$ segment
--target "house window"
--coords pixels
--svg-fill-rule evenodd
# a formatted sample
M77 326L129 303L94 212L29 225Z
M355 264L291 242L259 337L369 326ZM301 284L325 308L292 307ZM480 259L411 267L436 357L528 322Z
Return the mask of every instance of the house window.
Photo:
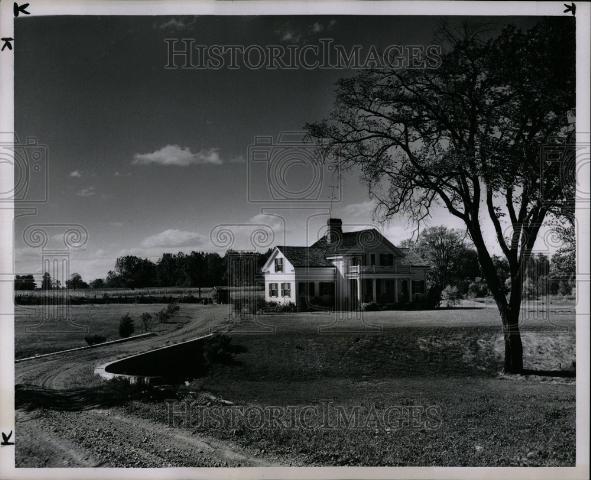
M269 296L272 297L278 297L278 284L276 283L269 283Z
M320 282L319 285L319 293L321 296L324 295L333 295L334 293L334 283L332 282Z
M370 254L370 264L371 266L375 266L376 264L376 255L374 254Z
M291 283L282 283L281 286L281 296L286 297L291 297Z
M313 282L309 282L308 284L309 294L312 297L316 296L315 295L315 284Z
M425 283L424 279L419 281L413 281L412 284L412 288L413 294L424 294L425 292Z
M351 263L353 266L357 266L361 265L365 263L363 260L363 256L353 256L351 262Z
M394 258L393 254L380 254L380 265L387 266L393 266L394 262Z
M276 258L275 261L275 272L283 272L283 258Z

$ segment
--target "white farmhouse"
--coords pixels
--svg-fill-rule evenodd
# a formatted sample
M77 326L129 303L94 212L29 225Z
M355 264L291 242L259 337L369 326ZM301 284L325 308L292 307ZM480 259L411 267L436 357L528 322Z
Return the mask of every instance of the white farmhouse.
M354 308L363 303L403 304L412 302L425 294L425 275L429 266L410 258L406 249L397 248L375 229L347 232L342 232L342 222L339 218L328 219L328 227L326 235L309 247L295 246L276 246L262 269L265 280L265 301L286 304L291 303L302 309L318 307L335 306L340 309Z

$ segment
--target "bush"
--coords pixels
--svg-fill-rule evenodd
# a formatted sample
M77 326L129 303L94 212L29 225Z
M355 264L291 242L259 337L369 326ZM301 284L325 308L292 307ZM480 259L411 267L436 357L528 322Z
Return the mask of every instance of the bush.
M129 337L130 335L134 333L135 328L134 321L128 313L121 317L119 328L119 333L120 337L125 338Z
M485 281L481 279L477 279L469 284L468 291L471 296L478 298L485 297L490 294L488 287Z
M235 314L255 314L260 313L265 310L268 304L260 297L251 298L245 297L237 298L232 300L233 310ZM269 304L275 304L275 302L269 302Z
M522 296L527 299L536 299L538 296L538 292L536 286L536 284L529 278L524 281L522 288Z
M420 309L427 309L431 310L439 307L441 300L441 291L440 287L432 286L434 287L429 288L426 293L422 296L416 299L413 304L415 308Z
M455 286L447 285L441 293L441 302L445 303L448 307L457 305L462 298L462 296L459 291L459 289Z
M156 313L157 320L158 318L159 323L166 323L169 317L169 316L166 309L163 309Z
M462 280L458 280L455 284L458 289L459 292L462 297L463 298L469 294L469 286L471 282L469 280L463 279Z
M106 337L99 335L89 335L85 336L85 341L86 341L88 345L93 345L103 343L106 341Z
M168 304L166 308L166 313L167 313L169 317L171 317L179 311L180 309L179 305L174 302L172 302Z
M566 296L571 294L572 292L572 286L568 280L560 280L558 286L558 293L561 295Z
M143 326L144 332L147 332L151 330L152 324L152 316L149 312L144 312L141 316L140 318L142 322Z
M367 303L362 303L361 306L361 310L364 311L377 311L381 310L381 306L374 302L369 302Z
M284 313L295 312L298 310L295 304L290 302L285 304L273 302L266 302L264 308L265 311L270 312Z

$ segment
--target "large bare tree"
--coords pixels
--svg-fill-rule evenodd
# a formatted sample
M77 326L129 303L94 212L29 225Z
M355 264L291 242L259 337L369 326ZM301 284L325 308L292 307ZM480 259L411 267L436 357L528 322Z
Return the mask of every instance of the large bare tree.
M481 269L496 302L502 323L505 343L505 371L515 373L523 371L523 350L519 327L519 319L525 269L541 227L550 218L572 215L572 169L564 168L564 149L571 131L575 100L575 51L574 23L571 19L549 18L525 31L510 26L495 35L479 33L467 25L455 31L441 29L442 55L440 68L422 70L387 68L368 70L338 82L334 108L325 120L306 125L309 138L317 142L323 159L338 163L343 167L359 167L372 195L377 199L379 212L386 219L400 213L420 222L427 218L436 202L443 204L450 213L463 221L477 251ZM509 263L512 287L507 295L496 271L483 231L483 216L494 226L497 244Z

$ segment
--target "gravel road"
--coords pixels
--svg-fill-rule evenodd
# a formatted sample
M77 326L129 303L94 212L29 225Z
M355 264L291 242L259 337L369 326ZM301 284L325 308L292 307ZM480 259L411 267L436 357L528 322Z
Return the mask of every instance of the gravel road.
M278 464L276 459L263 458L256 452L250 452L232 443L202 436L196 432L177 429L133 415L120 406L109 407L89 405L80 408L63 403L57 408L44 407L43 400L38 400L36 409L18 407L16 414L16 467L150 467L181 466L262 466ZM193 318L180 328L166 334L134 341L27 361L16 364L16 389L37 395L59 396L73 391L82 392L101 383L92 373L97 365L143 351L188 340L215 331L225 331L227 307L213 306L208 314Z

